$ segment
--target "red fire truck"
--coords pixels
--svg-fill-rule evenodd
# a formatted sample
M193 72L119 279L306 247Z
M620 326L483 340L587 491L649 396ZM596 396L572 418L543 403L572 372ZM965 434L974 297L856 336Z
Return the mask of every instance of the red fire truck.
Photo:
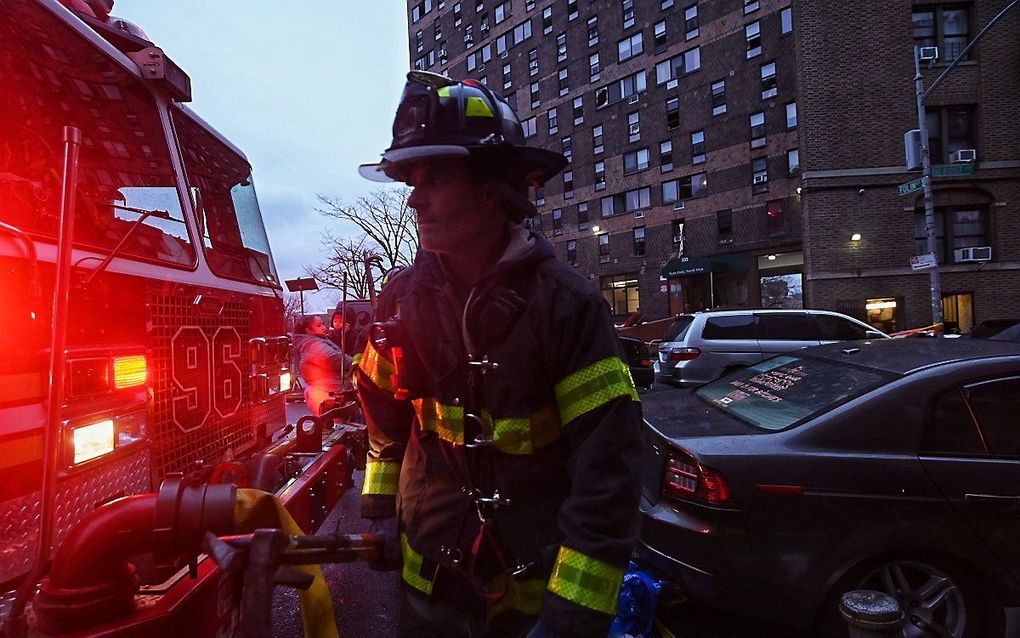
M230 483L275 492L305 529L314 528L348 482L350 467L345 446L335 439L301 444L285 422L285 396L290 384L290 343L285 331L280 288L246 156L182 103L190 100L190 78L136 27L109 15L113 0L0 0L0 351L0 587L22 593L0 599L0 616L14 610L20 619L52 557L56 556L43 589L46 621L32 631L89 635L231 635L230 582L209 560L193 560L185 571L137 567L145 595L116 613L91 614L110 588L124 601L123 553L174 552L181 535L199 538L207 521L233 509L232 492L212 488ZM130 503L96 519L93 512L124 496ZM172 565L174 555L154 562ZM74 547L60 555L65 540Z

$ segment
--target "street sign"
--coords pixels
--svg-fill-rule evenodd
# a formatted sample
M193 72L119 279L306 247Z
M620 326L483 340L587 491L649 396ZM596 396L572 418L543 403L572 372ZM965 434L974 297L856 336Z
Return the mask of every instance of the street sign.
M903 184L898 187L898 193L900 196L905 195L923 188L923 181L920 177L910 182Z
M961 164L939 165L932 166L931 171L932 177L945 177L971 175L975 173L975 165L968 163L959 163Z
M936 268L937 263L935 255L931 253L919 255L910 257L910 263L913 270L928 270Z

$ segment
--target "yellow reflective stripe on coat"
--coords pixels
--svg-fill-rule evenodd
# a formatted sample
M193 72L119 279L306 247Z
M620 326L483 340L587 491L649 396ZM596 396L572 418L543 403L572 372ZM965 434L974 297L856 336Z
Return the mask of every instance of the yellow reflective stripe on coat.
M395 371L393 364L380 353L369 341L359 362L360 368L376 386L385 391L393 393L397 389L393 386L392 377Z
M401 465L395 461L381 461L369 459L366 464L362 495L396 495L398 491L398 482Z
M482 418L491 425L494 445L498 450L510 454L530 454L558 440L561 434L561 426L558 409L549 405L528 417L492 418L488 412L483 412ZM444 404L431 397L411 401L423 430L436 433L440 439L456 445L465 444L464 415L463 407Z
M431 595L432 590L438 569L438 563L430 567L425 565L430 562L412 548L409 543L406 534L401 533L400 537L402 556L402 578L409 585L427 595Z
M443 404L431 397L426 397L421 399L414 399L412 403L419 421L423 430L434 432L442 439L451 443L464 445L464 412L463 407Z
M585 413L594 409L620 396L629 396L637 402L639 398L627 364L617 357L609 357L577 371L555 385L555 394L559 407L562 424L566 424Z
M561 546L548 584L548 590L564 598L582 606L615 616L620 589L624 575L624 570L565 546Z

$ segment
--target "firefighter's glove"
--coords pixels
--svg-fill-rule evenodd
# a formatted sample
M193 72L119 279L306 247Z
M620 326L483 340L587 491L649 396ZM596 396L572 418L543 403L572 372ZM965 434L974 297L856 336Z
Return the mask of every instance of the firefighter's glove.
M377 571L394 571L402 566L402 556L398 528L398 520L396 516L372 519L369 528L369 532L375 535L383 541L382 553L379 559L368 563L370 568Z

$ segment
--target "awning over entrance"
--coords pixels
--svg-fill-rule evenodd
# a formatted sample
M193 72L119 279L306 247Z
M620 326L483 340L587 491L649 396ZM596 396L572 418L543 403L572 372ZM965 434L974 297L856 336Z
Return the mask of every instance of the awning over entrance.
M750 271L752 262L749 253L732 253L702 257L696 256L684 256L671 259L664 265L661 275L663 279L675 279L689 276L710 273L736 273Z

